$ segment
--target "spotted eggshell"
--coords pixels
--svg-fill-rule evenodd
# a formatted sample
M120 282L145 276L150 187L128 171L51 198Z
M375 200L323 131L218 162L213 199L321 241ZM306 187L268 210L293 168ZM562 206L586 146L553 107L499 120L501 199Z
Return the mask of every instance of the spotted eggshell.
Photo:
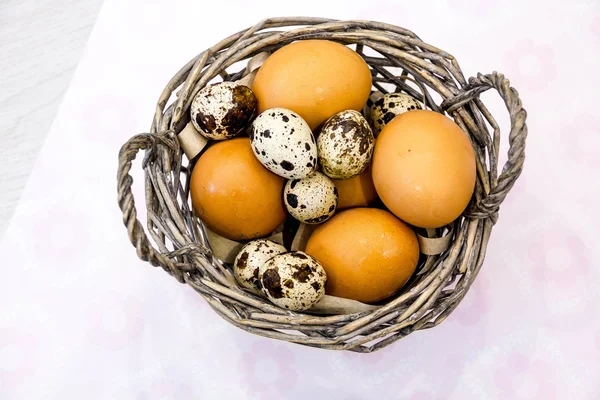
M296 311L307 310L317 303L324 296L327 277L325 270L318 261L306 253L297 251L281 254L269 259L259 270L259 275L263 292L274 304L280 307Z
M371 159L374 147L374 137L371 129L367 121L359 112L352 110L346 110L336 114L326 121L322 128L317 141L319 160L323 173L334 179L346 179L356 176L366 169Z
M383 93L382 92L377 90L378 91L372 91L370 96L365 105L363 109L363 115L367 120L369 123L371 122L370 117L371 113L371 109L376 101L383 97Z
M255 115L258 103L254 94L249 87L233 82L221 82L203 88L198 92L191 105L191 120L196 129L207 138L215 140L222 140L231 138L243 132Z
M250 242L241 248L234 261L234 276L239 285L256 293L261 293L259 278L259 267L275 256L287 251L285 247L268 239L259 239Z
M313 134L308 124L295 112L282 108L272 108L263 112L254 120L250 134L254 153L261 163L272 172L287 179L300 179L315 171L317 163L317 148Z
M416 109L422 109L421 104L416 99L409 95L404 93L388 93L379 98L372 106L370 112L370 118L375 136L378 136L385 125L398 115Z
M284 202L288 211L295 219L308 224L316 224L324 222L332 216L336 209L338 201L338 192L336 187L332 180L320 172L315 172L310 175L302 179L288 181L284 189Z

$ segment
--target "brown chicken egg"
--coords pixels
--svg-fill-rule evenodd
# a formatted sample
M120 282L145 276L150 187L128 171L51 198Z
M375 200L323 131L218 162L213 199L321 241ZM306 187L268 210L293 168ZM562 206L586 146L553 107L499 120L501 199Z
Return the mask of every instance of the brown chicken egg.
M374 184L379 196L388 209L401 219L415 226L426 228L435 228L443 226L455 220L464 210L472 197L476 180L476 165L474 151L468 138L459 126L450 119L439 113L423 110L415 110L398 115L386 125L378 137L375 147L372 166L372 175Z
M419 257L419 246L416 235L410 227L387 211L373 208L355 208L337 213L328 221L318 226L308 240L305 252L315 258L323 267L327 274L326 294L369 303L377 302L392 295L406 283L415 270Z
M202 221L218 234L232 240L249 240L266 236L277 228L283 221L286 215L282 197L284 179L268 171L255 157L248 138L237 138L215 143L198 160L191 175L190 190L193 207Z
M369 167L359 175L349 179L339 180L332 180L338 190L338 209L341 210L348 208L369 206L375 203L378 198L371 175L371 168Z
M371 73L369 67L360 55L342 44L325 40L302 40L285 46L273 53L260 68L253 83L252 89L258 100L258 113L271 108L286 108L298 113L310 126L313 130L334 114L344 110L362 110L370 94L371 88Z

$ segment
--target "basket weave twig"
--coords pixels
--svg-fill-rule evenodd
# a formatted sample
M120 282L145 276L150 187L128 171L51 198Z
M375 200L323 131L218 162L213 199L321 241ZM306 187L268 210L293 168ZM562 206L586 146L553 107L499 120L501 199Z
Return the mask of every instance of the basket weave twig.
M119 152L118 198L130 239L141 259L163 268L179 281L193 287L217 313L234 325L255 334L321 348L370 352L381 348L417 330L431 328L442 322L457 306L473 282L483 263L492 227L497 220L500 205L522 171L527 128L525 123L526 115L517 92L501 73L480 74L467 80L452 55L424 42L412 32L389 24L365 21L339 21L317 18L271 18L225 39L192 59L169 82L159 99L150 132L132 137ZM382 91L404 91L424 102L431 110L448 114L466 133L475 149L477 164L477 181L474 196L467 210L454 224L453 239L449 249L441 255L426 257L414 277L400 294L373 310L345 315L313 315L281 309L268 301L240 289L233 278L229 266L212 255L204 227L191 210L189 196L190 165L185 160L176 136L189 121L189 107L196 93L207 84L220 80L239 80L247 71L227 72L230 66L264 51L273 51L293 41L306 39L326 39L354 45L372 69L374 87ZM510 121L508 160L498 175L500 136L498 124L478 96L489 88L497 90L508 109ZM146 232L138 219L131 187L133 180L129 173L136 155L141 150L147 151L144 159L147 217ZM417 90L406 78L419 82Z

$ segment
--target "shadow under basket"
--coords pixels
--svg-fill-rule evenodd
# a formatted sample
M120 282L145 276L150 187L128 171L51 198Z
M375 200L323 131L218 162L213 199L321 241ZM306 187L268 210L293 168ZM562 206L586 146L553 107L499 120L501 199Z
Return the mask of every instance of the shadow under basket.
M179 281L193 287L220 316L239 328L258 335L319 348L371 352L382 348L415 331L434 327L446 319L462 300L481 268L492 228L497 220L500 205L522 171L527 130L526 115L517 92L501 73L479 74L466 80L453 55L424 42L412 32L389 24L366 21L340 21L318 18L268 18L254 26L233 35L193 58L170 81L160 97L150 132L132 137L119 152L118 199L130 240L135 247L140 258L155 266L160 266ZM467 209L453 224L452 239L447 250L438 255L422 256L415 275L400 293L383 303L360 312L331 315L315 315L308 312L295 312L280 308L266 300L239 288L234 278L229 264L213 255L204 226L190 208L189 183L192 166L183 155L177 136L188 123L191 102L202 87L223 80L238 81L249 73L242 63L262 52L271 52L295 40L324 39L351 45L365 60L371 69L374 87L383 92L403 91L420 100L428 109L448 115L464 130L473 145L477 162L477 180L474 195ZM479 98L480 93L494 88L504 101L510 118L508 159L498 176L498 157L500 145L500 130L494 118ZM146 231L138 219L131 187L134 179L129 175L136 153L145 149L144 163L147 216ZM239 68L236 73L227 69Z

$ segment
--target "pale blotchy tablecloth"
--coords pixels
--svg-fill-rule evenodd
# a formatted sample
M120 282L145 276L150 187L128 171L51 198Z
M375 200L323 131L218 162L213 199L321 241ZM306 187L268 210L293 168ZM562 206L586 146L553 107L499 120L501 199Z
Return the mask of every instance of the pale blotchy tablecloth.
M401 3L389 1L216 2L106 1L82 60L1 247L0 320L0 399L527 399L600 399L600 353L598 212L600 121L598 110L600 23L598 4L592 1L508 1L489 4L485 1L459 0ZM530 118L525 171L500 211L482 271L462 304L439 328L413 334L376 354L365 355L319 350L253 336L222 321L194 291L137 259L126 233L116 201L117 149L133 134L148 130L158 95L172 75L194 55L232 33L252 25L265 16L306 15L383 20L411 29L426 41L455 55L467 76L496 69L506 74L520 93ZM483 96L507 134L508 117L498 96L490 93ZM140 167L136 164L136 198L143 209Z

